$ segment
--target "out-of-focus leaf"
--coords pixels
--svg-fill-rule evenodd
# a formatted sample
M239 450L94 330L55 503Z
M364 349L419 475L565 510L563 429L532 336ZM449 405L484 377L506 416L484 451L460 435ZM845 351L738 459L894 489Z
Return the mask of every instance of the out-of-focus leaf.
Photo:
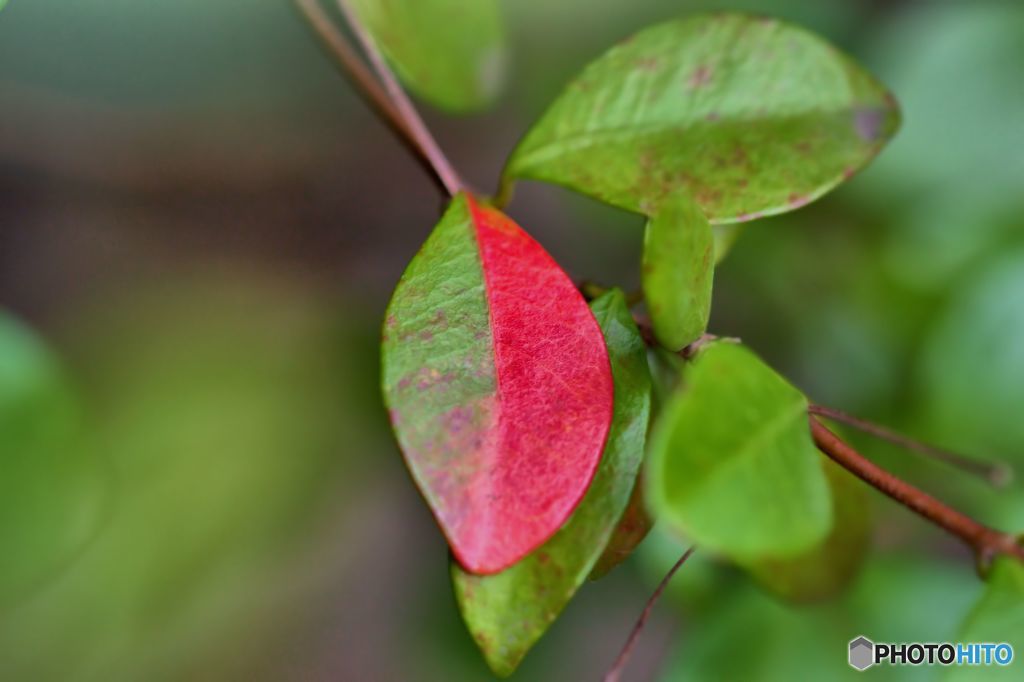
M899 94L901 104L913 124L907 128L863 184L873 194L864 199L887 199L895 203L914 204L924 196L937 199L951 189L973 196L980 190L993 199L1019 188L1019 179L1024 173L1024 158L1011 152L1024 144L1024 132L1016 123L1024 114L1024 91L1020 89L1020 64L1024 57L1024 9L1018 3L982 0L968 3L915 3L882 25L864 50L874 62L887 64L888 80ZM949 97L949 83L958 83L957 97Z
M736 343L716 342L703 349L687 367L682 382L655 424L647 473L647 492L656 520L664 521L702 546L740 561L793 557L812 548L826 537L833 522L828 484L807 425L807 399L746 348Z
M643 290L655 335L660 343L668 349L678 351L701 336L706 329L710 315L715 255L715 246L712 228L698 206L683 195L664 201L656 215L648 221L645 234L642 268Z
M134 680L257 679L272 674L256 665L276 662L273 649L301 630L299 611L310 612L310 593L332 593L322 581L315 589L309 581L338 580L338 575L319 577L320 563L334 561L324 548L337 538L336 514L343 513L362 480L371 445L365 395L373 395L375 372L362 373L374 351L373 334L364 348L355 343L350 328L359 311L353 303L341 306L292 281L248 275L190 279L179 275L172 286L138 287L83 307L67 352L89 406L89 440L115 473L108 511L95 537L60 577L0 617L0 678L40 682Z
M562 184L622 208L652 215L666 196L684 192L696 201L713 224L739 222L791 210L819 197L869 162L896 131L900 119L894 99L875 79L826 41L804 30L771 19L728 13L698 16L657 25L628 38L585 69L526 136L510 158L505 173L506 182L522 177Z
M912 123L859 186L856 200L874 206L889 217L887 259L892 274L919 287L944 291L950 279L1010 235L1019 234L1022 199L1019 179L1024 176L1024 155L1014 152L1024 147L1024 130L1017 122L1024 119L1024 90L1019 86L1024 58L1024 7L1021 3L982 0L963 3L937 2L909 4L889 21L880 23L862 52L874 62L887 65L887 77ZM950 98L949 83L957 83L957 95Z
M470 574L453 563L452 571L457 601L470 631L494 672L503 676L513 672L521 659L552 623L585 580L607 546L628 502L642 460L649 413L651 388L644 344L621 291L612 290L594 301L591 306L605 336L615 378L615 412L611 431L600 466L586 495L567 523L545 544L518 563L496 575L480 576Z
M31 332L0 309L0 558L0 607L28 597L58 575L86 545L100 524L104 484L83 446L78 402L55 358Z
M400 281L389 305L382 351L384 396L406 461L449 542L456 559L471 573L486 574L502 571L547 541L565 522L581 500L597 468L613 416L613 380L602 332L576 287L541 246L505 215L463 194L457 196Z
M647 510L643 494L644 489L643 482L638 479L625 509L604 551L593 567L588 579L599 580L628 558L646 537L654 525Z
M831 460L820 456L831 490L833 526L828 536L820 545L798 556L785 559L768 559L748 564L746 568L762 585L786 599L797 602L808 602L832 597L848 586L861 568L870 539L870 513L864 484Z
M436 106L454 112L467 112L483 108L495 99L503 84L506 60L504 34L497 0L352 0L353 8L372 33L400 76L412 90Z
M1024 291L1024 251L1017 250L991 262L971 280L959 287L948 309L941 317L922 355L922 394L937 440L968 451L990 452L1024 464L1024 420L1019 419L1024 401Z
M987 580L988 584L984 593L966 620L958 640L962 642L1009 643L1013 648L1015 658L1024 648L1024 566L1016 559L1001 557L994 562ZM964 665L951 668L946 679L961 682L1020 679L1019 660L1008 666L976 666Z
M682 682L726 680L756 680L760 682L785 682L810 677L829 681L864 680L865 674L852 668L847 661L848 642L861 633L875 641L957 641L956 628L974 594L970 567L929 557L904 558L891 556L870 562L851 590L839 602L792 608L751 585L731 585L717 591L718 597L702 611L698 627L688 628L676 642L661 682ZM935 680L939 669L929 666L875 666L868 677L889 682L926 682ZM742 642L742 655L737 655L736 642Z

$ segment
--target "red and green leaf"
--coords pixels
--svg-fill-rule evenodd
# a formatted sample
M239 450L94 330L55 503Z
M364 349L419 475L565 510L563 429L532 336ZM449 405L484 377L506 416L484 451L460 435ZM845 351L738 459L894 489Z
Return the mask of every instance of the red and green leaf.
M604 334L611 360L615 389L614 420L602 460L589 490L567 523L545 544L518 563L496 575L474 576L453 565L452 572L456 598L467 626L495 674L509 675L584 583L613 540L633 491L643 455L650 408L651 384L644 343L621 290L612 290L594 301L591 306Z
M597 468L612 419L613 386L608 354L597 322L571 281L541 246L504 214L461 193L453 202L399 282L388 309L383 342L383 389L395 432L410 469L447 538L457 560L469 573L488 574L503 570L545 542L561 527L583 497Z

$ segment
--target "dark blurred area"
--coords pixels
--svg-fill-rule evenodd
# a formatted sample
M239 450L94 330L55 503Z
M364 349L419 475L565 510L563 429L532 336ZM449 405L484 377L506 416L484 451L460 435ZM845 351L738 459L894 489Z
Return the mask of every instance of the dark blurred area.
M343 81L286 0L11 0L0 17L0 377L44 387L32 396L41 416L0 445L40 453L31 466L0 468L0 525L17 546L0 549L0 680L256 680L451 681L492 679L455 613L444 545L390 438L376 383L378 329L391 289L437 218L441 201L432 183ZM815 399L941 444L1024 468L1024 10L1020 1L701 0L508 0L503 3L512 54L508 88L493 112L459 120L424 111L448 156L482 192L493 189L505 154L571 76L610 44L647 24L704 9L741 9L779 16L818 31L865 62L894 92L904 108L904 129L879 160L851 183L798 213L749 225L717 275L712 332L740 337ZM848 674L845 643L857 634L922 641L951 640L981 588L967 553L937 530L875 495L875 541L861 576L845 597L796 608L758 590L745 575L700 553L681 572L641 642L630 679L743 680L839 679ZM633 558L601 582L587 585L513 679L590 681L607 669L654 586L685 545L657 529ZM555 188L526 183L509 210L574 276L636 288L642 221ZM982 481L850 434L867 455L991 525L1024 530L1022 484L994 492ZM936 679L939 670L874 670L893 679Z

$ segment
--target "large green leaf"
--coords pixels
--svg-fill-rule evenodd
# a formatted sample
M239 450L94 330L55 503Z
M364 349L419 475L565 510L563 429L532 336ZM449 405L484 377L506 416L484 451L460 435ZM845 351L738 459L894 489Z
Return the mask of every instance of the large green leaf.
M792 557L812 548L826 537L833 523L828 484L809 432L806 398L744 346L720 341L703 349L686 370L682 383L668 402L652 433L647 483L648 496L657 520L663 520L702 546L742 561Z
M568 522L547 543L518 563L498 574L483 577L467 573L453 561L452 572L457 600L468 627L492 669L499 675L510 675L530 648L548 628L584 581L605 549L630 498L642 458L649 414L651 388L644 344L621 291L613 290L594 301L591 306L604 334L612 364L615 386L615 408L613 424L600 466L586 495Z
M504 37L500 13L496 0L351 0L353 8L372 33L404 82L420 96L440 108L454 112L463 112L481 109L495 99L502 85L506 63Z
M987 588L964 624L959 640L965 642L1009 643L1013 648L1016 657L1024 650L1024 566L1017 560L1005 557L996 560L989 575ZM951 669L948 678L957 682L984 681L995 679L1020 679L1019 662L1015 660L1010 666L961 666Z
M748 564L746 568L762 585L790 601L807 602L832 597L848 586L862 566L870 540L870 515L865 485L837 464L821 455L820 459L830 486L832 504L833 526L828 536L819 544L808 551L794 557L781 559L766 559Z
M56 360L36 336L0 310L0 557L0 605L29 596L71 562L92 537L100 521L104 481L97 475L94 462L83 454L78 406L73 392Z
M646 227L642 265L642 285L655 335L662 346L677 351L701 336L706 329L710 315L715 255L715 241L712 229L699 206L681 194L664 202Z
M526 136L508 162L504 179L530 178L564 185L620 207L652 215L664 197L684 192L696 200L712 223L738 222L794 209L824 194L871 160L898 128L899 117L895 101L876 80L826 41L804 30L778 21L733 13L701 15L656 25L620 43L585 69Z

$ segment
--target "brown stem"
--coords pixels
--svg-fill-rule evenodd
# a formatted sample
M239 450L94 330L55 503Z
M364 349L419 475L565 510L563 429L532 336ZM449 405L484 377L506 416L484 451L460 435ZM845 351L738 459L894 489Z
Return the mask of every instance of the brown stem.
M358 92L376 112L381 119L394 132L396 136L434 180L442 191L447 192L446 186L435 169L427 152L420 144L398 108L343 34L334 24L317 0L294 0L295 5L324 46L335 59L340 71L348 78Z
M819 405L811 404L808 411L812 414L845 424L910 451L945 463L967 472L983 478L996 487L1005 487L1012 479L1013 471L1006 463L978 460L915 440L882 426L848 414L837 409Z
M416 142L427 158L449 194L453 196L464 189L464 185L428 129L409 98L386 62L374 39L359 20L356 14L351 8L349 0L338 0L338 4L352 31L363 48L373 68L382 82L391 100Z
M655 604L667 587L672 578L694 551L695 547L691 546L677 561L661 581L647 602L644 609L632 630L623 648L610 669L603 678L603 682L619 682L634 648Z
M973 549L982 565L986 565L994 557L1001 554L1013 556L1024 561L1024 549L1014 536L985 526L896 477L867 459L833 433L812 415L809 419L812 436L818 448L829 457L866 483L960 539Z

